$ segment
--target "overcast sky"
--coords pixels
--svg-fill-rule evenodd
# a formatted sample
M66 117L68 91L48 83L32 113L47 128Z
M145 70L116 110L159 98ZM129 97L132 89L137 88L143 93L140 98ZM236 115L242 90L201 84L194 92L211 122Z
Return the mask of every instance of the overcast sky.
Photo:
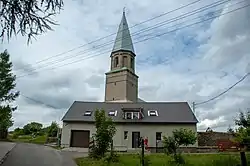
M70 106L75 100L88 101L104 101L105 74L110 68L110 51L113 45L114 35L94 43L86 45L87 43L116 32L121 19L123 7L126 7L126 14L129 27L172 10L195 0L157 0L145 0L141 1L135 0L118 1L114 0L64 0L65 4L64 10L55 18L60 25L54 27L54 30L40 36L29 45L25 44L28 38L19 36L1 44L0 51L7 49L14 64L14 71L17 76L17 89L24 95L52 106L56 109L40 104L21 96L17 99L18 110L13 113L15 124L12 128L21 127L28 122L35 121L48 125L53 121L59 121ZM238 0L232 0L230 4L225 3L188 17L180 19L151 30L142 32L142 29L155 26L156 24L187 13L217 1L202 0L193 5L162 16L134 27L130 29L136 53L136 71L139 76L139 97L147 101L188 101L188 103L205 101L219 94L242 78L250 69L250 11L249 7L186 28L186 26L238 8L248 4L249 0L242 3ZM218 131L225 131L229 125L233 126L233 120L237 115L239 109L245 110L250 107L250 76L227 93L213 101L197 106L195 112L199 121L198 129L203 131L208 127ZM48 58L82 45L85 45L71 52L49 59ZM96 46L104 43L110 43L101 48ZM153 38L156 34L167 34ZM151 36L151 40L141 41ZM30 74L34 69L36 73Z

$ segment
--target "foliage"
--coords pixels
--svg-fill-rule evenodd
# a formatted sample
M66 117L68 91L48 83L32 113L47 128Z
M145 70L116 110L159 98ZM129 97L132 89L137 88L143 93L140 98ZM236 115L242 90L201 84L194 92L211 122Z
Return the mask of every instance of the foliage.
M235 134L234 129L233 131L233 127L232 129L230 125L227 130L227 132L231 134Z
M62 9L63 5L63 0L0 0L0 17L1 21L0 36L3 40L5 35L9 41L13 34L16 35L20 33L23 36L28 36L28 43L30 42L30 38L43 33L48 30L52 30L51 25L56 25L55 21L51 18L54 16Z
M239 154L224 154L220 153L218 154L182 154L182 155L185 160L186 161L185 166L236 166L240 164L240 158ZM150 160L150 166L177 166L178 164L170 162L172 158L168 156L161 154L148 154L144 156ZM119 157L119 162L117 163L111 163L108 165L113 166L136 166L140 165L140 160L138 156L138 154L121 154ZM104 164L103 160L97 160L85 157L81 158L76 158L76 163L80 166L102 166L107 165L109 164ZM246 157L250 157L248 153Z
M13 138L12 136L12 141L19 142L29 143L40 144L45 144L46 142L46 137L47 139L46 135L39 136L33 137L30 135L22 135L17 138Z
M235 141L239 143L243 146L248 146L249 148L250 140L250 111L248 111L244 113L241 111L239 115L238 119L235 120L235 124L239 126L240 127L236 130L235 135L236 136Z
M142 161L145 161L144 162L144 166L150 166L152 164L148 155L144 155L143 160L142 160L142 156L139 152L138 156L139 154L140 165L142 165Z
M13 139L17 139L19 136L24 135L23 129L17 128L16 128L13 133L12 137Z
M39 123L35 122L32 122L27 124L22 128L16 128L11 136L11 138L15 141L28 142L33 141L37 139L41 139L42 137L42 141L39 142L42 143L46 142L48 143L57 142L57 137L56 139L58 128L59 128L57 123L56 122L52 122L50 126L46 127L43 128L43 125ZM45 137L45 141L44 139Z
M12 112L18 107L14 107L10 105L18 96L20 92L13 92L13 91L16 86L15 79L16 81L16 77L12 72L12 62L10 62L10 56L7 51L6 49L4 52L0 54L0 139L4 139L8 136L5 134L9 127L13 126L12 116Z
M47 129L47 133L48 137L56 137L57 135L58 130L59 128L57 123L56 122L52 122L51 124Z
M206 132L213 132L213 131L209 126L206 130Z
M177 152L177 150L180 146L184 145L185 146L191 145L195 143L197 139L196 136L195 132L191 131L193 130L182 129L181 127L181 129L173 131L173 136L165 137L164 135L163 142L164 148L166 153L169 155L171 155L176 163L180 164L184 164L185 162L181 155Z
M35 122L30 122L32 123L27 124L23 127L23 131L25 135L33 134L34 135L39 135L39 132L41 132L43 125L39 123Z
M96 132L94 136L94 146L91 147L89 156L95 158L103 158L110 147L111 143L112 143L112 139L116 132L116 129L112 120L110 117L107 117L104 110L96 110L95 113L95 122Z

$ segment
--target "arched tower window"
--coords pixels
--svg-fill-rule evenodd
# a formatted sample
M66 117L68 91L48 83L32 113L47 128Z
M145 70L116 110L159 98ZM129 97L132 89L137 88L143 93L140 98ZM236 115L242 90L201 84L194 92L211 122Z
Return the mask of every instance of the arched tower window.
M134 59L135 58L131 57L131 67L134 71Z
M115 57L114 63L114 67L117 67L119 62L119 61L118 57Z
M128 67L128 61L127 56L123 56L123 65L121 66L125 67Z

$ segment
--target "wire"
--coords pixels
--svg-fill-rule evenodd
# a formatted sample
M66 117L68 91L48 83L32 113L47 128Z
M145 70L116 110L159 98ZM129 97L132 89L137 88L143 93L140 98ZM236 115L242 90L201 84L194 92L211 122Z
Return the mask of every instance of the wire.
M199 103L195 103L195 106L207 103L213 100L214 100L228 92L228 91L232 89L238 84L245 80L250 74L250 73L248 73L245 75L238 81L227 89L221 93L215 96L210 99Z
M38 103L46 106L54 109L60 109L58 108L48 104L43 103L45 102L39 101L30 97L26 96L22 94L20 94L21 96L26 98L36 103Z
M231 13L242 9L250 6L250 4L246 5L242 7L240 7L236 9L226 12L217 16L216 16L202 20L203 21L200 21L184 26L180 28L176 28L175 30L170 31L159 34L152 37L147 38L136 42L133 44L135 44L152 39L156 37L162 36L179 30L182 29L193 26L194 25L207 21L208 21L215 18ZM62 67L75 63L77 63L84 60L101 55L105 53L111 52L110 51L110 50L105 52L99 53L97 54L92 56L86 57L83 58L69 63L63 64L63 65L52 68L48 68L44 70L41 71L52 70L53 70L53 69ZM36 73L39 73L37 72L31 72L33 73L29 73L25 75L22 75L16 78L26 77L24 76L32 75Z
M149 31L163 26L172 22L188 17L203 11L207 10L211 8L222 4L231 1L229 0L223 1L218 1L214 3L207 5L187 13L181 15L174 18L169 19L164 21L140 30L134 33L132 33L133 35L131 36L135 36L140 34L143 32ZM92 48L90 48L79 52L75 55L70 55L63 58L65 59L60 60L56 60L48 63L43 66L42 66L39 68L30 70L30 72L52 65L68 60L88 52L92 51ZM112 44L116 40L112 40L108 42L93 47L96 49L99 49L109 45ZM119 37L118 41L124 39L128 38L128 36L120 38ZM144 37L145 35L143 36L139 36L137 39ZM199 17L198 17L194 19L201 18ZM172 25L174 26L169 26L172 27L177 25ZM242 2L243 1L239 2L242 3ZM192 13L193 14L191 14L188 13ZM86 57L85 55L84 57ZM201 10L202 9L204 10Z
M79 46L69 50L61 53L59 54L54 55L44 59L36 62L35 64L38 64L47 60L51 59L51 58L60 56L66 54L75 50L83 47L94 43L98 41L102 40L111 36L115 35L117 33L113 33L111 34L110 34L106 36L100 38L90 42ZM141 22L130 27L127 28L129 29L133 28L137 26L153 20L166 15L179 10L183 8L187 7L196 3L200 2L202 0L196 0L196 1L189 3L180 7L167 12L163 13L159 15L149 19ZM28 65L24 65L26 66L33 65L31 64L26 64ZM17 68L19 69L15 69L17 70L24 69L22 68ZM124 31L126 30L128 29L124 29Z

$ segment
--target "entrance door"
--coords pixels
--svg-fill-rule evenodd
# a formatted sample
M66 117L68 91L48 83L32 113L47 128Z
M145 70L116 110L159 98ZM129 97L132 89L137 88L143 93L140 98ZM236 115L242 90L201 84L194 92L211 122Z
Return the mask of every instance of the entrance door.
M132 148L139 148L140 142L139 143L140 139L140 132L132 132Z
M71 133L71 142L70 146L73 147L78 147L87 148L89 147L89 143L90 131L82 130L72 130Z

